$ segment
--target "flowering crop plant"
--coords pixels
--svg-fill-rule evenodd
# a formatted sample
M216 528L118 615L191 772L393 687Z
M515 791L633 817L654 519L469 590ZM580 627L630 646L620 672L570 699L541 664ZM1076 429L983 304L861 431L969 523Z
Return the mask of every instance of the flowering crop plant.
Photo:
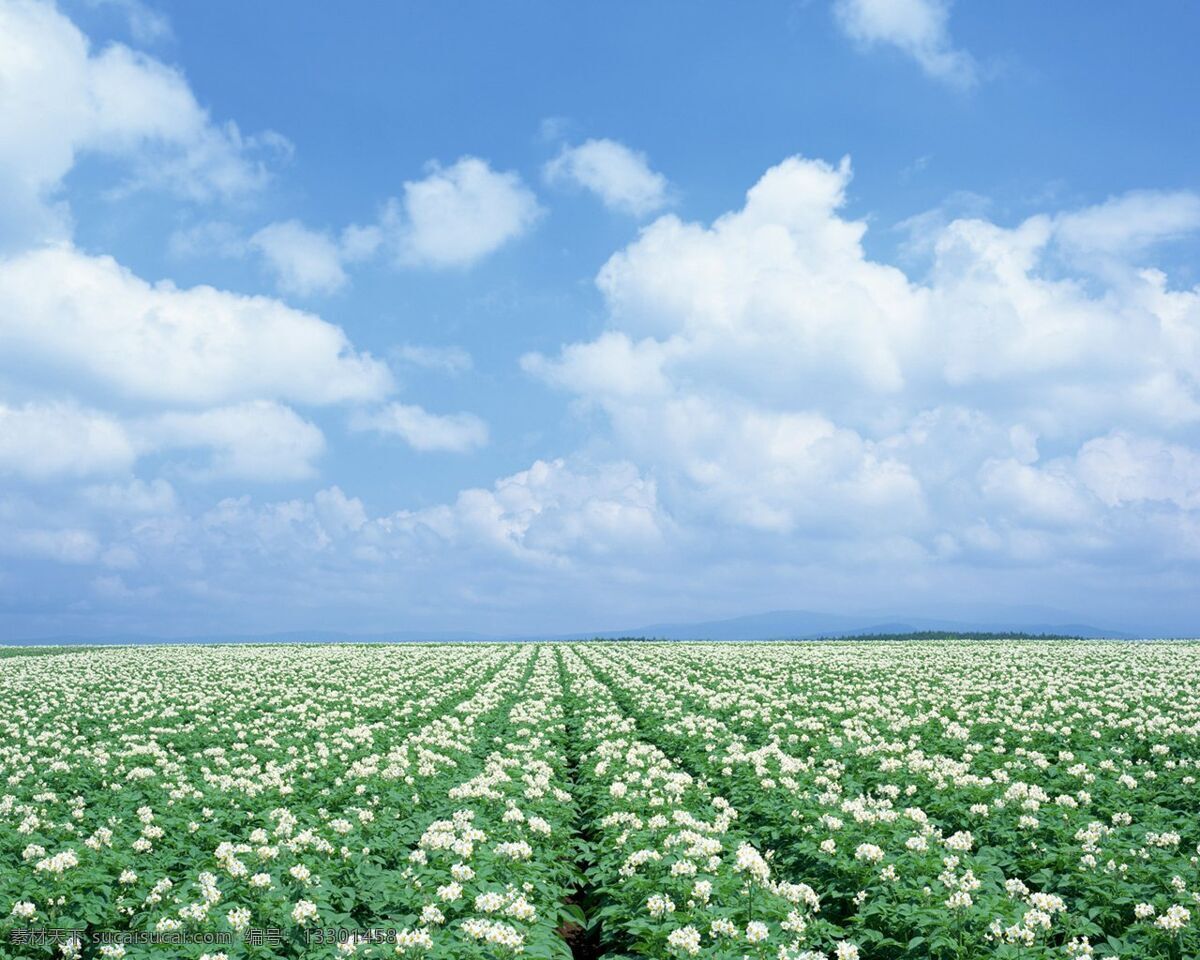
M1034 960L1094 957L1196 960L1200 952L1200 645L1192 643L843 641L812 643L619 643L48 648L0 660L0 956L217 960L315 957L544 958L706 958L771 960Z

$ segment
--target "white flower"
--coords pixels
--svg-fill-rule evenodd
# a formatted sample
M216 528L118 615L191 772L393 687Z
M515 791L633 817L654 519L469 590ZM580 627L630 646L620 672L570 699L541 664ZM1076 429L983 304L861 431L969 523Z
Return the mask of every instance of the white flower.
M439 908L431 904L429 904L422 908L421 918L421 922L426 925L439 925L445 922L445 916Z
M432 949L433 943L431 935L424 928L414 930L402 930L397 933L396 940L396 952L402 954L408 953L411 949L426 950Z
M241 907L228 910L226 918L230 926L235 930L241 931L247 927L251 918L251 911L247 908Z
M316 920L318 917L318 912L315 903L301 898L295 905L291 913L292 918L298 925L303 926L307 924L310 920Z
M668 944L671 948L689 955L696 955L700 952L701 938L699 932L691 924L672 931L668 936Z
M946 907L952 910L966 909L972 906L973 901L969 893L963 890L957 890L950 895L945 902Z
M491 913L499 911L504 905L505 899L502 894L492 891L487 891L476 896L474 903L475 909L485 913Z
M658 894L652 894L647 901L647 909L651 916L655 918L660 918L675 911L676 906L669 896Z
M78 857L74 850L67 850L38 861L34 868L38 872L49 872L55 874L62 874L68 869L79 865Z
M1171 905L1155 922L1158 927L1171 933L1176 933L1189 923L1191 913L1181 905Z
M506 857L515 860L528 860L532 858L533 851L531 846L524 841L499 843L495 848L495 852L500 856Z

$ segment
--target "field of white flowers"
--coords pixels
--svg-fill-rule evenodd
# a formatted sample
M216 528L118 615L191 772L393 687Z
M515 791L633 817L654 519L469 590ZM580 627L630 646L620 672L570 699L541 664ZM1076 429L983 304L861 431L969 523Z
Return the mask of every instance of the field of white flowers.
M111 648L0 658L0 956L242 958L414 956L436 958L704 957L855 960L1099 957L1197 959L1200 949L1200 644L831 642L806 644L568 644Z

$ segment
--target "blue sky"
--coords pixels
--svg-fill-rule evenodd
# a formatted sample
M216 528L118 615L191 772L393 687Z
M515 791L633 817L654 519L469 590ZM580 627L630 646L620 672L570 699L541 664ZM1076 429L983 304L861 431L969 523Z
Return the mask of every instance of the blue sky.
M6 635L259 632L285 629L580 631L794 608L898 614L1033 606L1131 631L1191 632L1200 613L1200 296L1196 12L1186 5L956 4L934 0L831 0L752 4L317 5L0 0L0 629Z

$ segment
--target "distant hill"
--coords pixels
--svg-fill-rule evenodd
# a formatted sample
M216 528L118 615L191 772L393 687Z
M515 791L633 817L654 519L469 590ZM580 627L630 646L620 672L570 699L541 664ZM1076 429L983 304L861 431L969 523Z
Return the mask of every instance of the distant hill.
M641 636L665 639L726 640L810 639L864 635L909 634L931 631L943 633L1022 634L1047 634L1086 638L1132 639L1134 635L1092 625L1067 622L1032 622L985 620L953 620L921 617L901 618L835 615L805 611L774 611L728 619L691 623L659 623L638 628L587 635L603 638L622 636Z
M292 631L261 634L203 635L168 637L126 634L106 636L61 636L3 641L10 645L101 645L122 644L255 643L375 643L491 641L564 639L568 640L648 638L670 640L715 640L720 641L834 638L841 637L927 634L992 636L1047 635L1086 638L1135 639L1134 634L1072 621L1066 616L1053 620L1054 611L1035 608L995 608L976 618L942 618L839 615L797 610L776 611L711 621L662 623L611 631L593 631L568 634L508 635L460 631L404 631L362 633L331 631Z

